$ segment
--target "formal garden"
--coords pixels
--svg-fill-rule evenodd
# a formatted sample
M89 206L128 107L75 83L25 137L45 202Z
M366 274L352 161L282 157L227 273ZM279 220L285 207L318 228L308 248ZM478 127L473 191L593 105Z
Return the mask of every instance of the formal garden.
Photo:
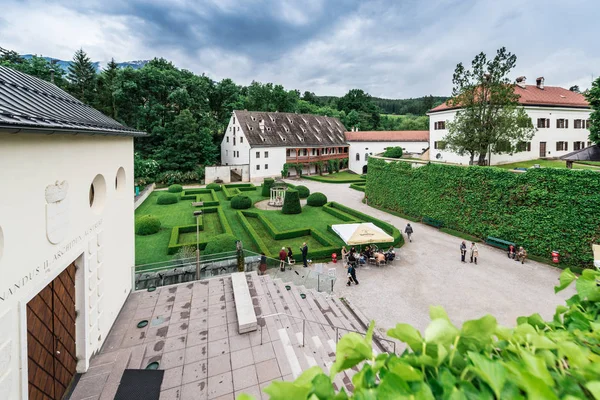
M322 193L312 193L304 186L286 185L283 207L274 209L262 209L254 206L259 202L268 202L271 198L271 188L275 182L267 178L262 185L256 186L250 183L236 184L210 184L203 188L185 190L179 185L171 185L168 190L154 191L136 211L136 265L167 261L185 256L193 257L198 236L198 247L204 255L235 250L236 240L241 240L245 249L259 253L264 252L268 257L277 258L281 247L292 247L296 261L300 260L300 247L305 241L309 248L309 258L315 260L330 259L333 252L339 254L344 243L332 229L332 225L350 223L371 222L393 237L395 246L402 244L403 240L398 229L387 223L335 202L329 202ZM198 216L193 215L199 211Z

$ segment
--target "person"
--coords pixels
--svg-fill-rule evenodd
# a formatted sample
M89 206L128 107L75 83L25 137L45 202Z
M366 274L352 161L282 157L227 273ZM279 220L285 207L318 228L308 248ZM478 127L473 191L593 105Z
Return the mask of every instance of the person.
M527 256L527 252L521 245L517 253L517 257L516 261L521 261L522 264L524 264L524 262Z
M285 270L285 266L287 254L285 247L282 247L282 248L279 253L280 265L280 270L283 271Z
M393 246L390 246L390 247L386 253L385 252L385 257L388 262L393 261L395 258L395 251Z
M382 252L378 251L379 252L376 252L374 256L375 256L375 260L377 265L380 265L381 263L386 261L386 257L385 256Z
M291 247L287 247L288 251L287 255L288 259L287 260L289 264L292 264L293 257L293 253Z
M461 262L463 263L467 262L465 260L467 249L467 247L465 241L462 241L461 245L460 246L461 258Z
M348 279L347 286L349 286L353 283L355 283L357 286L359 283L356 277L356 271L353 265L349 264L347 265Z
M470 262L472 263L474 262L477 266L478 250L478 246L474 243L476 242L472 242L470 250Z
M260 275L264 275L266 271L267 267L267 258L264 252L261 252L260 263L259 267Z
M352 249L349 254L348 257L348 264L355 266L357 261L356 257L356 253L353 250L355 249Z
M366 258L368 258L372 257L372 254L371 247L368 245L364 247L363 253Z
M512 244L510 244L508 248L507 254L509 259L510 258L515 259L516 255L516 250L514 245Z
M407 222L407 226L405 228L405 232L407 235L408 240L409 238L409 242L412 242L411 236L413 232L413 229L409 222L408 224Z
M306 243L305 241L300 249L302 255L303 265L306 269L308 266L307 256L308 252L308 247Z
M349 253L345 246L343 246L341 250L342 261L346 263Z

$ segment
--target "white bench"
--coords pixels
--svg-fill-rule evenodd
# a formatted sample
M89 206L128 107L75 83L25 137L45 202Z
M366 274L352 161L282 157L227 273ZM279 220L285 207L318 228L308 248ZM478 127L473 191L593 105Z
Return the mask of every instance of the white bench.
M238 323L238 332L241 334L257 330L257 320L249 290L246 278L246 274L242 272L238 272L236 273L232 273L231 278L236 311Z

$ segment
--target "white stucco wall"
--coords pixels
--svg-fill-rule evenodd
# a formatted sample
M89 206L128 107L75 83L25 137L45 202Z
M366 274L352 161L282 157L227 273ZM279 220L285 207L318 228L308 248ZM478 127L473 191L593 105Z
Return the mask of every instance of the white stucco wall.
M245 136L242 131L238 119L232 116L226 129L221 145L221 165L241 165L249 163L249 154L250 146Z
M374 154L382 153L387 147L401 147L404 149L404 153L421 153L429 146L429 142L377 142L355 141L349 141L349 169L358 174L363 174L363 167L368 164L368 159L365 158L365 153ZM356 159L357 153L359 154L359 160Z
M552 158L559 157L574 151L574 141L580 141L588 143L589 129L574 129L574 119L589 119L590 110L552 107L526 107L525 110L532 120L534 127L537 127L538 118L550 118L550 128L538 128L531 142L531 151L525 152L519 152L512 155L506 154L492 154L492 165L536 159L540 158L540 142L546 142L546 157ZM434 130L434 124L439 121L452 121L456 114L456 110L447 111L430 114L430 156L432 160L444 161L450 163L469 164L469 156L462 157L454 153L434 148L434 143L442 140L449 130ZM568 128L562 129L556 128L556 119L569 119ZM568 151L556 151L556 144L559 140L568 142ZM436 158L437 153L441 154L441 159Z
M78 313L76 324L77 368L79 372L86 372L91 355L101 347L131 288L134 249L133 139L98 136L11 134L0 132L0 229L3 237L0 242L0 399L26 399L28 385L26 304L72 262L76 260L76 306ZM63 216L54 221L64 234L57 244L50 243L47 234L47 202L45 191L48 186L64 180L68 183L67 195L62 202L64 209ZM105 179L105 194L97 185L94 208L89 203L90 185L99 173ZM124 179L116 189L115 180L120 167L124 168Z
M286 162L286 147L254 147L250 149L250 179L253 181L261 181L266 177L273 177L280 176L283 166ZM269 153L266 156L265 153Z

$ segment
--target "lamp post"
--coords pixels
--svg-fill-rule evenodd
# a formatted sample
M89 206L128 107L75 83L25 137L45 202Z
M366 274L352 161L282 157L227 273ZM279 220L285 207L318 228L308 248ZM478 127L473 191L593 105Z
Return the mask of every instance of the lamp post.
M201 212L203 211L199 210L198 211L194 211L193 214L196 218L197 231L196 240L196 280L200 280L200 260L199 239L199 216L203 213Z

